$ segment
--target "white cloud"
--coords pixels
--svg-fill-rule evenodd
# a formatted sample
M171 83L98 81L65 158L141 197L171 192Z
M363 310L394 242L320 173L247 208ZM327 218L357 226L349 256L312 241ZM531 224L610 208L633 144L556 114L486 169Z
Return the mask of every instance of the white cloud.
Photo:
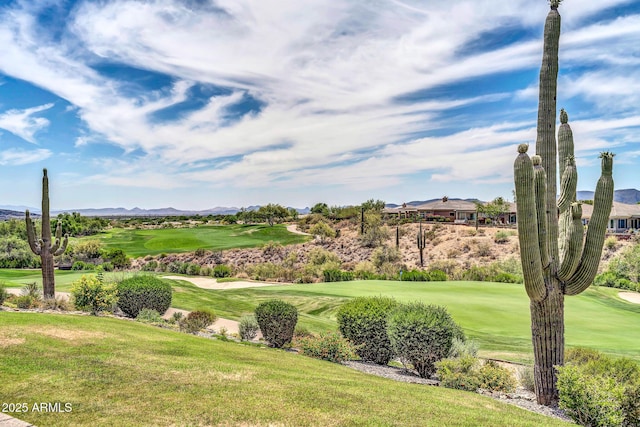
M502 182L510 178L516 143L535 140L535 114L529 122L508 123L514 120L506 113L503 124L474 126L468 122L448 123L445 114L449 109L536 98L537 84L513 92L474 97L466 95L404 104L396 101L397 97L492 74L539 67L540 40L528 40L485 52L461 54L465 46L486 32L508 26L540 27L547 7L546 2L510 1L498 6L491 1L428 2L409 0L363 2L359 1L223 0L216 3L225 13L191 9L182 1L156 0L144 2L120 0L107 2L85 2L70 16L68 30L60 43L44 38L26 9L15 9L1 18L0 37L0 71L31 82L69 101L90 130L75 141L75 148L85 148L96 140L109 142L125 150L125 158L116 164L96 163L93 180L105 180L114 185L183 188L196 183L241 188L285 188L297 185L333 184L356 188L399 185L406 175L427 171L437 180ZM571 1L562 4L566 27L562 40L562 59L566 65L578 65L585 59L598 71L575 71L562 77L563 96L585 98L598 107L626 111L627 118L605 121L573 121L574 131L580 131L582 156L612 144L632 144L631 134L636 122L640 75L625 71L637 68L640 22L637 15L577 28L582 19L626 1ZM98 58L173 76L171 88L146 93L130 94L123 83L98 74L90 65ZM201 108L168 121L152 120L154 113L183 102L198 83L231 87L229 95L213 97ZM227 111L247 94L263 102L264 110L229 124ZM449 135L425 138L414 136L444 128ZM593 112L584 112L580 119L593 118Z
M39 162L48 158L52 155L51 151L46 149L27 150L15 149L10 149L6 150L0 151L0 165L7 166L16 166Z
M53 107L53 104L46 104L40 106L21 110L17 109L11 109L0 114L0 128L4 129L25 140L31 143L36 143L34 136L37 132L47 127L51 123L46 118L34 116L36 114L49 109Z

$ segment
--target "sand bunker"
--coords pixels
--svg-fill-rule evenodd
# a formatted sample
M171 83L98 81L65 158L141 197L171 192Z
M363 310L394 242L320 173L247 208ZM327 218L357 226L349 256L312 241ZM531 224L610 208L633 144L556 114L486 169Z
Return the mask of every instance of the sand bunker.
M618 296L623 299L630 302L638 304L640 304L640 293L634 292L619 292Z

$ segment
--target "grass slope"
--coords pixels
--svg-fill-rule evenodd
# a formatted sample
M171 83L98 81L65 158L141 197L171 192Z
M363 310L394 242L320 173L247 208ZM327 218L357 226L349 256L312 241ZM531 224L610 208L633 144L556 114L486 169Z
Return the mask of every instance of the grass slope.
M454 318L464 329L468 336L480 341L482 353L486 356L518 361L532 361L532 348L530 334L529 301L522 285L481 282L419 282L363 281L294 285L218 291L200 289L189 283L180 281L175 283L173 306L190 310L200 307L211 307L221 316L236 319L246 313L250 313L262 301L273 298L282 299L295 305L300 312L299 323L315 331L337 329L335 315L339 306L351 298L358 296L391 296L400 301L420 301L446 306ZM617 297L618 290L607 288L591 288L577 296L567 297L565 301L566 339L567 346L587 346L614 355L624 355L640 360L640 354L637 344L640 340L640 305L627 302Z
M308 240L308 236L291 233L281 224L271 227L267 225L237 225L201 226L190 228L160 229L114 229L96 236L87 237L82 239L92 239L99 238L107 248L118 248L123 250L129 255L134 257L164 253L180 253L194 251L200 248L211 250L220 250L238 248L258 247L270 241L277 242L284 245L304 242Z
M81 316L1 312L0 320L0 402L26 402L30 408L37 402L71 403L73 412L62 413L27 412L13 415L37 425L56 426L248 425L353 426L360 425L383 426L550 426L567 424L475 394L441 388L400 383L360 373L341 366L281 351L210 340L118 319Z

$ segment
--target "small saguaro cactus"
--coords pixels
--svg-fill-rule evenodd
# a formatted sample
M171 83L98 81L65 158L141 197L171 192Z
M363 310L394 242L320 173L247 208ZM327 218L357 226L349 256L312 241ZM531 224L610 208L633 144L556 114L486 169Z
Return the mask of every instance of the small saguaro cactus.
M558 60L558 46L560 30L559 0L552 0L544 31L543 59L540 74L540 81L536 152L531 158L527 155L528 144L521 144L518 148L519 154L514 163L514 174L517 205L517 217L520 252L526 291L530 299L532 340L534 352L534 368L535 390L538 403L549 406L557 405L558 399L556 367L564 364L564 295L577 295L591 284L597 271L613 199L613 186L612 173L613 153L602 152L602 172L596 188L593 211L585 237L581 220L582 208L576 201L577 175L575 164L573 137L566 112L561 109L557 148L555 139ZM557 200L557 168L560 173L560 195Z
M42 232L40 240L37 237L35 227L27 209L25 216L28 242L32 251L41 257L43 285L43 293L45 298L55 298L55 282L53 257L61 254L65 252L68 242L68 236L64 235L64 241L62 241L62 231L60 220L57 225L55 242L52 244L50 220L49 207L49 198L47 169L43 169L42 200Z
M396 248L399 248L400 237L399 226L397 226L396 229Z
M420 221L419 230L417 236L417 246L419 250L420 256L420 266L423 267L423 251L426 246L426 231L423 232L422 228L422 224Z

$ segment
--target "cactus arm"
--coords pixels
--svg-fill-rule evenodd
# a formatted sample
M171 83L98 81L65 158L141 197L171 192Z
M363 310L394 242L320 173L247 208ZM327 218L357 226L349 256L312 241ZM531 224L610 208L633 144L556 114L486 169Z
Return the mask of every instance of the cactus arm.
M514 163L514 177L517 202L518 233L521 259L526 291L531 301L540 301L546 297L546 287L543 279L539 242L537 212L534 188L534 175L533 164L526 152L528 148L527 144L521 144L518 148L519 154Z
M594 198L593 214L589 224L581 259L578 267L576 271L566 284L565 291L565 295L575 295L585 290L591 283L596 275L604 241L608 221L612 206L613 200L614 185L612 176L613 154L608 152L601 153L602 165L602 174L598 181Z
M569 209L570 219L566 235L565 250L565 254L558 272L558 277L563 283L573 275L579 264L582 251L582 247L584 234L584 228L581 221L582 213L581 203L573 203Z
M62 231L61 224L59 221L56 228L55 239L55 241L51 248L51 252L55 255L55 253L60 247L61 242L62 238Z
M558 131L558 152L559 174L561 178L564 174L567 160L569 156L573 157L574 153L574 147L572 130L568 122L568 113L563 109L560 110L560 120L561 124Z
M29 210L26 210L25 215L26 227L28 243L33 253L40 256L41 251L41 247L37 241L36 243L36 234L35 227L31 219Z
M564 172L561 177L561 183L560 196L558 200L558 207L561 214L567 212L572 203L575 202L578 176L575 164L575 160L572 155L566 157Z
M548 267L550 263L548 241L547 237L546 204L546 174L543 167L541 165L541 160L540 156L532 156L531 160L534 168L534 178L535 198L539 245L541 263L544 268Z
M68 245L68 235L65 235L62 244L59 248L54 251L52 251L54 256L57 256L62 254L65 252ZM60 242L59 241L59 239L57 239L56 243Z

